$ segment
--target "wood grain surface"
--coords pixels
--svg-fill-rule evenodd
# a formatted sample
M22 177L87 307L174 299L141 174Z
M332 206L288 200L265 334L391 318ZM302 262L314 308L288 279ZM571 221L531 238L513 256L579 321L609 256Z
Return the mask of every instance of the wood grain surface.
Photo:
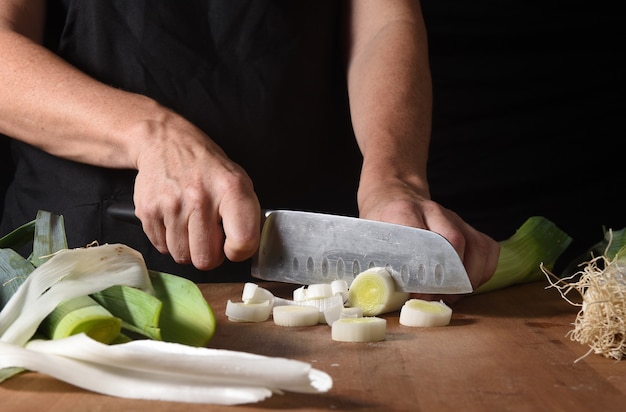
M450 326L435 328L411 328L398 325L398 313L387 314L387 340L374 343L347 343L331 341L330 326L321 324L313 327L287 328L274 325L271 321L255 324L229 322L223 315L227 299L241 300L242 284L205 284L199 285L218 317L218 329L209 346L303 360L330 374L335 383L328 393L309 395L288 393L276 395L260 403L226 407L211 405L121 399L88 392L37 373L24 373L0 385L0 411L151 411L263 411L267 410L298 411L344 410L371 411L622 411L626 402L626 362L612 360L593 354L575 362L588 348L566 337L579 310L562 299L555 289L546 289L544 283L536 282L482 295L466 297L453 306L453 317ZM260 283L280 297L290 297L295 285Z

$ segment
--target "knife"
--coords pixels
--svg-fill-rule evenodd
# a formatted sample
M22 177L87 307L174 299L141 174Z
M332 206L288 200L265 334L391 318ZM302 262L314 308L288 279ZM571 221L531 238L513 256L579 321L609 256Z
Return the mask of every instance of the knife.
M360 272L372 267L385 267L391 274L399 290L415 293L432 294L459 294L470 293L473 289L459 255L445 238L435 232L406 226L346 216L293 210L269 210L264 212L259 249L252 259L251 275L259 279L305 285L320 283L329 283L337 279L344 279L349 285ZM138 223L132 202L118 202L108 208L109 215L121 220Z

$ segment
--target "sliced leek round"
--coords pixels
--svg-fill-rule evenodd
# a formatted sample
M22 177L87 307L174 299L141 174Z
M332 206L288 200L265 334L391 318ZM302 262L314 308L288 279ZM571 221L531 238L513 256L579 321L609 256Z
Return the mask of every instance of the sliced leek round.
M275 306L273 309L273 320L276 325L290 327L310 326L317 325L320 320L320 312L318 308L313 306L295 305L286 305L284 306Z
M361 308L364 316L374 316L392 311L399 310L409 297L410 293L396 290L396 286L395 281L388 270L383 267L374 267L358 274L352 282L349 288L348 295L348 306Z
M330 285L333 296L338 294L342 296L344 303L348 300L349 294L348 295L349 287L347 281L346 281L342 279L339 279L332 281Z
M257 284L250 282L246 282L243 289L242 294L242 301L245 303L261 303L269 300L270 305L273 305L274 295L268 290L257 285Z
M225 313L229 320L235 322L262 322L268 320L272 310L272 306L269 301L254 303L234 302L228 299L227 303Z
M415 327L425 327L444 326L450 323L452 313L452 309L446 305L443 301L429 301L418 299L410 299L402 306L400 313L399 322L401 325Z
M357 318L342 318L338 319L332 323L331 330L332 340L346 342L370 342L381 341L385 339L386 329L386 320L378 317L359 317Z
M332 296L332 290L330 284L322 283L317 284L312 284L307 287L306 292L306 300L315 299L322 299L327 298Z

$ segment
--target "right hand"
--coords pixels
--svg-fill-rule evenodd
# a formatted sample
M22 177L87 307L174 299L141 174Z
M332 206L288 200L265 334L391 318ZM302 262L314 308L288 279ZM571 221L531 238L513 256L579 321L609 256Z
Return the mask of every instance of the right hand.
M221 148L194 125L171 113L163 121L145 128L135 157L138 173L135 183L134 199L136 216L141 220L144 231L157 250L171 255L175 261L182 264L191 263L200 270L207 270L217 267L227 258L232 261L241 261L251 257L258 248L260 236L260 206L250 178L242 168L228 158Z

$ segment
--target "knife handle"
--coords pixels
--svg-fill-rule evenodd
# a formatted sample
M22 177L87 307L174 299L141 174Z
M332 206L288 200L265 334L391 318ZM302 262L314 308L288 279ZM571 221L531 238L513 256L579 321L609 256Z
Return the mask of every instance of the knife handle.
M140 220L139 220L135 214L134 206L131 200L126 201L119 201L112 204L107 208L107 214L112 217L119 220L131 223L137 224L141 224Z
M112 217L118 220L124 221L137 224L142 224L135 214L134 206L133 201L127 200L125 201L118 201L108 206L107 210L107 214ZM262 209L261 211L262 225L265 220L272 212L272 210Z

